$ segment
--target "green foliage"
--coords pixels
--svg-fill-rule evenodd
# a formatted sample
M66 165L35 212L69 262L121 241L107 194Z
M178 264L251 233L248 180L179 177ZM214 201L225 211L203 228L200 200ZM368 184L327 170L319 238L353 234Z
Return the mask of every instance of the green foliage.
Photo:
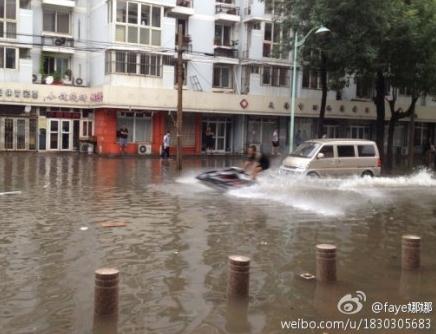
M308 32L311 28L324 25L330 29L331 33L326 39L313 35L306 41L301 59L307 65L313 68L319 68L319 57L312 51L322 49L326 55L330 82L330 88L340 88L346 82L345 75L354 75L369 78L375 78L377 71L382 71L394 87L406 87L415 94L427 94L435 90L436 66L436 0L406 1L402 0L288 0L283 2L282 14L279 19L283 25L297 31L302 35ZM292 42L292 36L285 44L289 46Z

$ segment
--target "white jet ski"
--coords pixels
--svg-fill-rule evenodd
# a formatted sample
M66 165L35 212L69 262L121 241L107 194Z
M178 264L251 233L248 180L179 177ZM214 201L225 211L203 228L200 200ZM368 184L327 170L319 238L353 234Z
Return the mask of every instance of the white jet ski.
M249 186L254 184L255 182L243 169L236 167L231 167L222 170L218 170L205 172L197 176L196 178L205 184L214 188L221 190L225 190L244 187Z

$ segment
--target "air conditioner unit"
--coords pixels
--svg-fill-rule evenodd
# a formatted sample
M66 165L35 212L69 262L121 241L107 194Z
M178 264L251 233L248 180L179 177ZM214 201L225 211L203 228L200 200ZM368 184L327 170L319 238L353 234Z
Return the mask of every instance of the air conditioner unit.
M75 85L80 86L84 85L83 84L83 79L81 78L77 78L74 80L75 84Z
M151 153L151 145L149 144L143 143L139 143L138 146L138 155L150 155Z
M65 45L66 41L66 38L56 38L54 42L55 45L57 46L61 46Z

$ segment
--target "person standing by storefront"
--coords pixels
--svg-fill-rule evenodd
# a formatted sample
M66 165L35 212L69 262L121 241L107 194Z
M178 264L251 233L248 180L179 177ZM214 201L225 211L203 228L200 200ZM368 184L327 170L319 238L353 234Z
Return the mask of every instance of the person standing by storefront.
M170 132L168 131L167 130L163 138L162 149L162 158L164 159L168 159L170 154Z
M272 139L272 155L280 155L280 149L279 134L277 129L276 128L273 132Z
M206 154L212 153L213 149L214 151L215 141L214 134L209 126L206 131Z
M120 152L123 154L125 154L128 143L128 129L126 128L121 128L117 133L118 138L120 147Z

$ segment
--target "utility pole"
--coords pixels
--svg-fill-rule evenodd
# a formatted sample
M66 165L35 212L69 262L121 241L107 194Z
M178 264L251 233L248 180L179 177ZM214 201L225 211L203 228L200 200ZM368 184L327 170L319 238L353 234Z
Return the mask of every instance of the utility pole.
M183 31L183 26L180 24L178 27L178 31L177 38L178 36L177 46L178 44L177 51L178 56L177 61L177 84L178 94L177 109L176 132L177 141L176 156L176 160L177 170L182 170L182 137L183 115L183 53L183 38L184 40Z

